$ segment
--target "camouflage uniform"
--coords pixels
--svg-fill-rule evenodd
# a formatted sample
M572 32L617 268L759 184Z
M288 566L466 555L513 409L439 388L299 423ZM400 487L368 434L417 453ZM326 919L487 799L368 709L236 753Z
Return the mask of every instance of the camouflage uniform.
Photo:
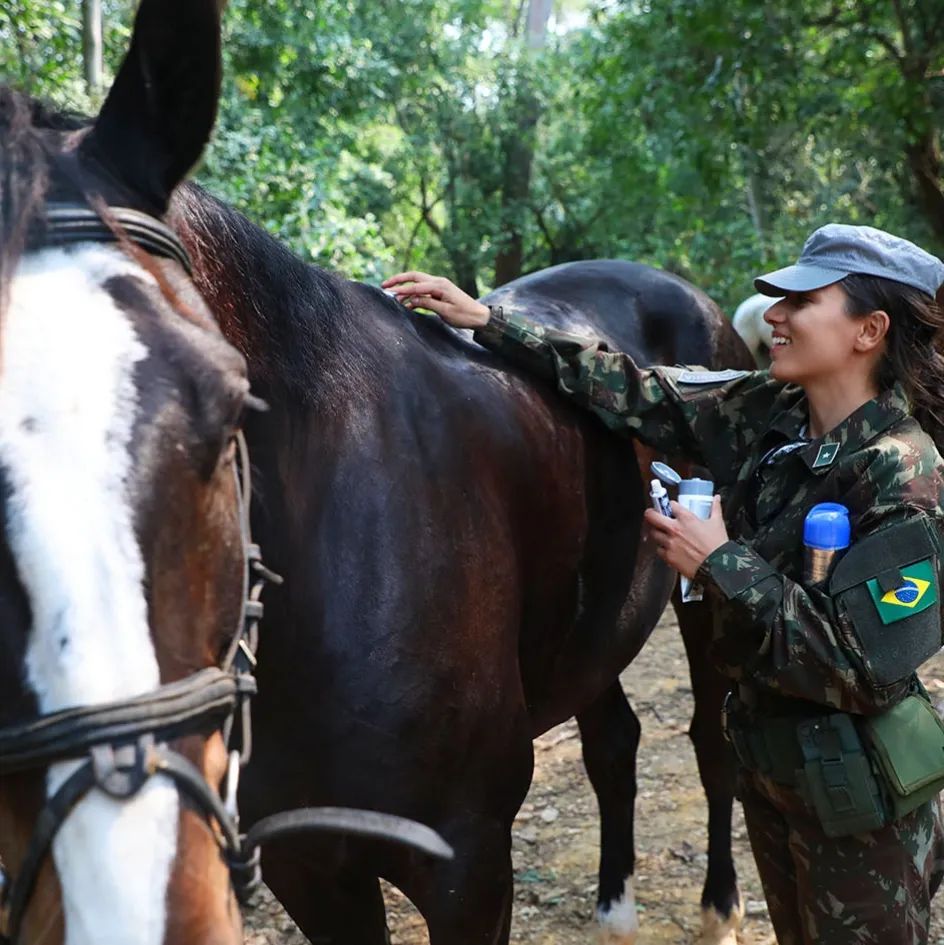
M597 415L611 430L630 434L660 451L683 455L708 467L721 495L730 540L707 557L696 576L717 606L712 654L721 669L737 682L751 718L782 716L792 720L836 710L869 716L892 706L915 686L914 663L902 678L879 685L825 587L803 583L803 521L812 504L838 500L849 508L854 542L899 523L924 519L936 534L944 533L944 465L933 443L911 416L905 392L897 386L862 406L825 437L777 454L779 447L799 442L808 417L804 391L771 379L767 372L714 372L677 367L640 370L628 355L608 351L602 342L549 329L497 309L475 339L555 383L562 392ZM780 943L907 943L927 941L930 899L944 855L939 807L936 799L889 826L850 837L828 838L798 792L756 771L741 770L741 800Z

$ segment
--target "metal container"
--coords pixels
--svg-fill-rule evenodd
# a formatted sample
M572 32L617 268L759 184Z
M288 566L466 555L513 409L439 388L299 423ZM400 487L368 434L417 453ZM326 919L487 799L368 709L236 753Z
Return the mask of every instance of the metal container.
M832 566L849 545L851 532L848 508L840 503L819 503L810 510L805 518L803 531L804 551L804 575L807 583L820 583L827 579Z

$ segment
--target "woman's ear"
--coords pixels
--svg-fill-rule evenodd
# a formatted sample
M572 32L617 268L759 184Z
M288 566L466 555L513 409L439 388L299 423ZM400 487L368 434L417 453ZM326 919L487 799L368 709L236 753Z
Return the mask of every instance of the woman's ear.
M890 322L889 315L883 310L876 310L857 320L859 330L855 342L855 350L865 353L875 350L884 340L888 333Z

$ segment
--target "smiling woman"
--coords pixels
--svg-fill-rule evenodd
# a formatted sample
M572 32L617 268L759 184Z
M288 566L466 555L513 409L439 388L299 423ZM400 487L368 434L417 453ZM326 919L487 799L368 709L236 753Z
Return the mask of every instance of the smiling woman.
M219 18L215 0L143 0L127 57L97 121L87 124L53 114L13 91L0 90L0 207L3 311L0 320L0 470L3 479L0 596L0 859L14 882L4 890L4 940L85 945L236 943L240 925L217 837L197 810L181 801L173 779L149 775L173 767L217 790L227 760L218 728L221 713L234 705L233 684L212 670L240 621L244 589L244 534L231 447L248 391L243 358L225 342L189 281L187 257L173 232L159 222L173 189L199 156L213 124L219 85ZM213 692L184 682L201 669Z
M740 798L778 942L910 944L927 941L931 896L941 880L944 840L936 788L944 783L941 728L914 673L942 645L940 581L944 543L944 464L933 439L943 443L937 405L944 378L944 314L935 300L944 282L944 263L905 240L868 227L829 225L812 234L796 264L756 280L757 291L781 298L764 316L775 330L770 373L643 368L598 340L546 329L513 312L475 302L446 280L415 272L396 275L385 283L410 306L431 309L456 328L474 328L478 341L551 380L562 393L591 410L608 428L709 467L722 497L704 522L672 502L673 518L648 510L645 517L662 558L688 578L698 579L716 610L713 652L716 664L732 681L725 726L740 763ZM852 525L852 545L825 580L804 573L803 525L810 508L824 502L845 504ZM904 768L925 790L902 787ZM906 746L889 762L888 745Z

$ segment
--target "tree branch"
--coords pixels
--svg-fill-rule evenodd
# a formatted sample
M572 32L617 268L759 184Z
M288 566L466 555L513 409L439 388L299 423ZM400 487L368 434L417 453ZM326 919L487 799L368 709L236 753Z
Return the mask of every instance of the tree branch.
M523 14L528 3L528 0L520 0L518 10L511 25L511 34L512 38L517 38L520 33Z
M547 245L553 254L557 247L544 218L541 209L532 205L530 208L545 239Z
M853 21L849 21L843 22L843 13L845 12L840 4L834 2L831 7L829 12L823 16L819 17L813 17L805 21L807 25L815 27L850 26Z
M872 25L870 14L871 10L865 5L860 6L858 15L845 15L849 12L843 9L841 4L834 2L827 14L821 17L813 17L805 21L807 25L818 29L834 27L855 31L877 42L892 58L904 73L906 65L906 56L888 36ZM907 31L902 36L907 42ZM897 6L901 0L894 0Z
M902 37L903 53L906 58L912 59L914 55L914 51L913 44L908 22L902 5L901 0L892 0L892 5L894 9L900 32Z
M432 210L442 199L442 197L437 198L431 205L428 200L426 177L421 175L421 211L422 215L421 219L425 221L430 230L440 239L442 235L442 228L435 221L432 217Z

